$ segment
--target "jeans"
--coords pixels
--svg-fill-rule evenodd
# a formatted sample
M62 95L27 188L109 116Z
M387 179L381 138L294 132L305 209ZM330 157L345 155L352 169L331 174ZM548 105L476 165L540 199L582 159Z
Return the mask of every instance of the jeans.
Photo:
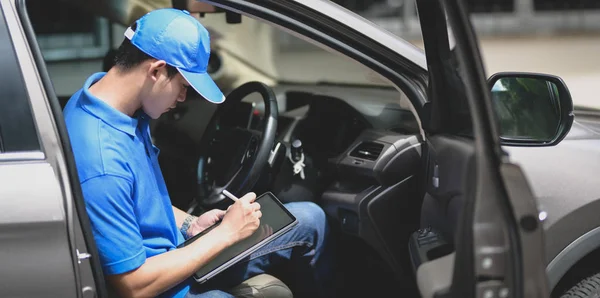
M235 265L222 272L202 285L194 285L186 296L188 298L234 297L226 291L247 279L263 273L271 274L279 278L290 287L295 297L333 297L333 263L331 243L327 243L329 230L325 213L319 206L311 202L293 202L285 204L286 208L298 219L299 223L293 229L274 240Z

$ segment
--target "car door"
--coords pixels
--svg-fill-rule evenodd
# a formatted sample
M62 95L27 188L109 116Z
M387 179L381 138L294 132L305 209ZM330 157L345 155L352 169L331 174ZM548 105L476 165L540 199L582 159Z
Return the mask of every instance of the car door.
M417 5L423 36L429 74L428 95L429 102L425 105L427 142L426 163L426 190L422 210L421 224L423 228L416 239L444 239L453 248L454 253L428 259L417 270L417 281L423 297L545 297L549 296L544 269L543 238L533 196L519 168L511 164L500 148L500 141L496 120L474 31L470 23L461 0L418 0ZM416 240L418 248L424 242Z
M0 148L0 202L3 212L0 212L0 236L3 240L0 258L2 260L0 290L3 296L34 297L106 297L104 282L94 241L82 198L77 174L60 107L51 83L28 16L24 0L0 0L0 64L4 72L0 77L0 136L2 140Z

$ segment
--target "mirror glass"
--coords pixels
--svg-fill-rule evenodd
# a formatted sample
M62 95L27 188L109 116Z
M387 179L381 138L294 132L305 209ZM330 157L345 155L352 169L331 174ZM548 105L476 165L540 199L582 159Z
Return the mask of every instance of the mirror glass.
M212 5L202 2L195 0L187 0L187 10L191 12L192 13L208 13L217 12L217 8Z
M493 83L492 92L492 99L494 103L497 116L500 123L501 136L503 139L520 140L551 141L555 138L558 132L561 118L558 87L552 82L542 78L510 76L500 78Z

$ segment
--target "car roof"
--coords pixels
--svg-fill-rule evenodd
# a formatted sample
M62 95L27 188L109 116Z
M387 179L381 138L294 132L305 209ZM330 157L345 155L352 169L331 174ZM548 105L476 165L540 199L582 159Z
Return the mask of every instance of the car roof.
M360 32L381 44L391 49L405 57L426 71L427 67L426 59L424 51L420 48L381 27L359 15L329 0L284 0L281 2L292 2L297 3L325 15L329 16L343 24Z

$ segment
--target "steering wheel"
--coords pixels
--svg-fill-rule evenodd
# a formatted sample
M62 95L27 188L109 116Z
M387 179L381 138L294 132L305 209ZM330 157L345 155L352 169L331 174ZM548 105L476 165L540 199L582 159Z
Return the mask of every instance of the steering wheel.
M224 103L218 106L210 121L202 138L202 144L207 144L198 165L198 171L201 175L200 187L201 195L199 201L200 205L213 208L224 207L228 202L222 192L223 188L240 198L254 187L268 161L269 156L273 147L277 128L278 108L275 94L270 87L260 82L248 82L233 90L227 97ZM223 120L245 97L255 92L259 93L262 97L265 107L264 116L259 126L260 131L254 130L244 127L228 127L222 124Z

